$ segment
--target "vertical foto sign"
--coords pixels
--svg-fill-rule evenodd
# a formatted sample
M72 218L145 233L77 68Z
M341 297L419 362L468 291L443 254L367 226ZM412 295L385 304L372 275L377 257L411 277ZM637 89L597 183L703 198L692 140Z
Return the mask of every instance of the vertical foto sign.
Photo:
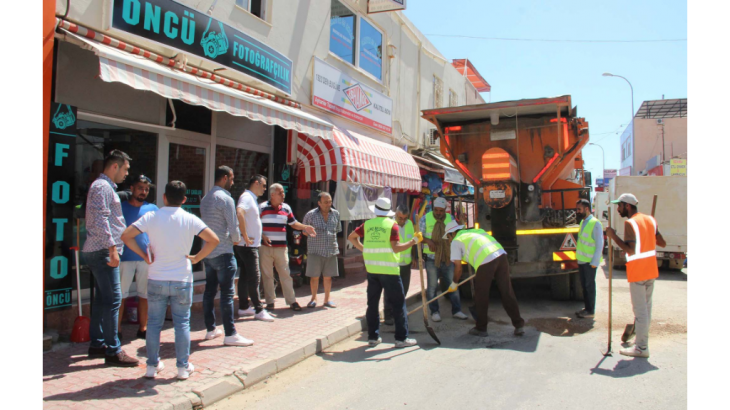
M49 133L49 146L47 186L47 211L44 264L44 310L67 308L71 306L72 278L71 272L72 264L75 263L74 252L70 249L74 244L74 217L75 182L74 174L77 128L76 122L77 114L76 108L66 104L52 103Z

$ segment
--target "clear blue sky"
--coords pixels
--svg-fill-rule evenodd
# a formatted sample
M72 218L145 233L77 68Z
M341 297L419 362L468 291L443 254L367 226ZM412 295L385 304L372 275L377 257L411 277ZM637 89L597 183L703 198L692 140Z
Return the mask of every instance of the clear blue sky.
M607 169L620 168L620 135L631 120L631 100L629 85L620 78L602 77L602 73L609 72L626 77L634 86L634 103L636 111L644 100L687 97L687 42L641 43L589 43L504 41L440 37L428 34L441 34L486 37L572 40L646 40L687 38L687 1L634 0L594 1L562 1L556 2L521 0L500 1L436 0L412 0L407 3L406 15L429 39L447 59L468 58L492 87L491 101L546 97L569 94L580 115L589 122L591 141L600 144L605 150ZM601 149L588 145L583 151L587 169L597 176L602 174ZM489 94L483 93L484 100L488 100Z

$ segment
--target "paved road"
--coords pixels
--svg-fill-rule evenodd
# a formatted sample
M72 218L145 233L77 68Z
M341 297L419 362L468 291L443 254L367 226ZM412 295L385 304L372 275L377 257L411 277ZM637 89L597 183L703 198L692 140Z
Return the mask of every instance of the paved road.
M620 337L625 323L633 320L625 271L616 271L614 277L614 356L604 358L600 351L607 345L607 307L608 281L604 270L597 279L599 309L595 322L574 317L573 312L581 308L581 302L557 302L550 300L547 284L537 280L514 281L523 316L528 322L526 335L520 339L511 336L512 328L495 292L490 305L490 338L477 338L466 334L474 321L457 321L448 315L434 328L444 344L437 348L425 332L421 315L411 317L412 336L419 340L420 346L402 350L394 350L392 328L384 337L384 343L375 348L368 348L365 335L347 340L241 393L216 404L213 408L220 410L301 408L306 409L383 409L404 408L419 409L442 408L547 409L586 408L597 409L638 407L645 410L687 408L687 272L663 272L656 285L650 344L651 359L633 359L619 355ZM450 312L449 302L442 302L442 312Z

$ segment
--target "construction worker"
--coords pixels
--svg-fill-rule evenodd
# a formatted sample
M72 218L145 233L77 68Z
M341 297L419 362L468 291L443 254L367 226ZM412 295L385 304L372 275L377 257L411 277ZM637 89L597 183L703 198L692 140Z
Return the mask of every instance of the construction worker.
M399 243L399 227L391 217L396 214L391 211L391 201L384 197L378 199L371 209L376 217L367 221L349 235L348 240L358 249L362 251L367 273L368 286L367 291L367 305L366 318L368 326L368 343L372 348L382 342L379 332L380 319L379 314L380 292L384 292L392 307L392 312L395 325L395 348L401 348L416 345L417 341L408 337L408 322L403 285L401 280L399 262L401 253L422 241L421 233L414 233L414 239L404 243ZM360 242L360 238L364 238L364 245Z
M627 356L649 358L648 344L654 282L659 275L656 259L656 246L665 247L666 242L658 230L657 222L653 217L638 212L638 199L632 194L626 193L610 203L618 204L618 214L628 219L624 224L624 241L617 236L615 230L610 227L606 230L607 236L615 242L626 254L627 263L626 267L632 304L635 317L635 328L636 338L634 346L619 350L621 354Z
M576 257L578 264L580 281L584 297L584 308L575 314L580 318L593 318L595 314L596 288L595 280L597 268L602 261L603 239L603 227L599 220L591 215L590 202L586 199L580 199L577 203L577 207L576 214L581 221L578 236L576 247Z
M422 217L419 223L420 232L423 233L424 241L428 246L423 249L427 274L427 300L435 298L438 288L438 281L440 277L449 284L453 282L454 272L454 266L449 255L449 242L441 239L446 225L452 221L451 215L446 213L447 200L440 197L433 200L433 210ZM450 292L448 296L452 306L452 314L455 319L465 320L469 317L461 311L460 297L458 292ZM441 317L439 311L439 302L437 300L429 304L431 319L435 322L441 322Z
M462 260L472 266L476 272L475 283L476 326L469 331L470 336L488 337L487 330L489 297L492 280L495 279L500 293L503 307L509 316L515 329L514 336L522 336L524 332L524 320L520 315L518 304L512 287L509 272L509 265L507 255L502 246L491 236L481 229L464 229L464 225L459 225L455 220L447 225L443 238L450 242L451 258L455 265L454 274L454 281L449 288L452 294L457 292L456 284L462 277Z
M404 243L411 240L415 232L413 224L409 218L410 213L406 205L399 205L396 210L395 219L399 228L399 242ZM404 294L407 296L410 283L411 272L412 254L413 248L409 248L399 254L400 262L399 260L400 277L403 284ZM384 296L384 319L383 324L391 326L394 324L392 312L392 305L387 296Z

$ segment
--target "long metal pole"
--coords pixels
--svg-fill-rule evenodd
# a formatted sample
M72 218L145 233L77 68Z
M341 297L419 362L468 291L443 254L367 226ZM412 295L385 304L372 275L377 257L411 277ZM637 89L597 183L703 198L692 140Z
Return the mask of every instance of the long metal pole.
M631 107L632 112L631 116L632 130L632 139L634 142L636 137L635 134L635 124L634 117L635 113L634 108L634 96L633 87L629 80L622 76L618 75L612 75L612 76L621 78L623 79L629 84L631 92ZM632 162L632 165L635 169L635 163ZM634 151L634 148L632 145L632 155ZM634 158L635 160L635 155Z

